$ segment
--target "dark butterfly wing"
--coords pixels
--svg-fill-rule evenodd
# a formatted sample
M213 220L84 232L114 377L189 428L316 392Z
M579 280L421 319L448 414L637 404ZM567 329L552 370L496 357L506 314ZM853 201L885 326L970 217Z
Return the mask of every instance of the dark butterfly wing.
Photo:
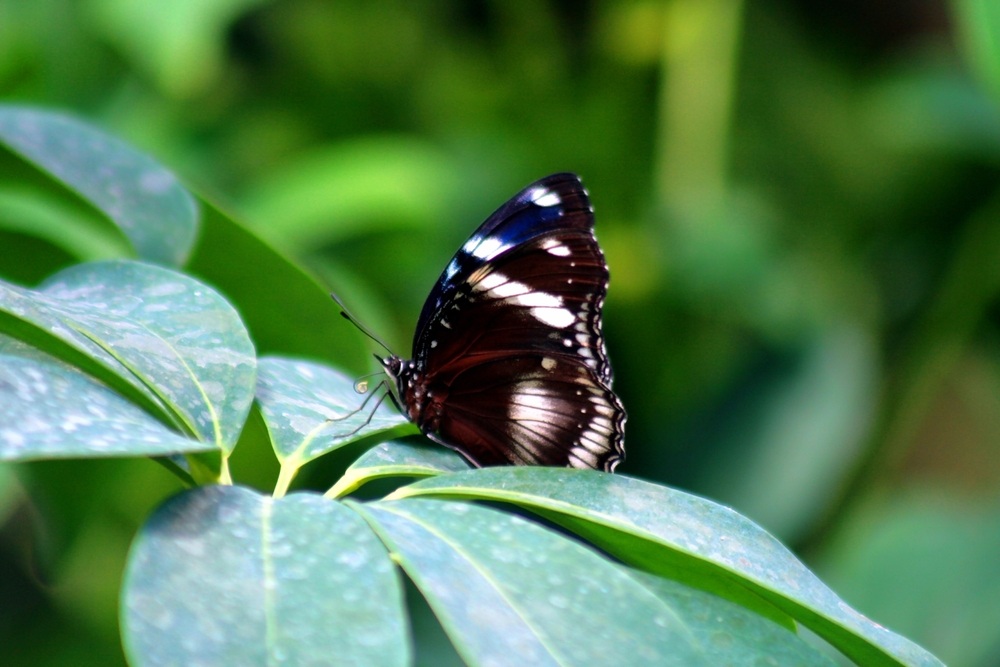
M559 173L528 186L497 211L469 238L443 273L424 306L415 335L414 358L397 378L399 393L411 418L434 440L459 451L478 465L513 464L558 465L613 470L623 456L624 409L611 389L611 372L601 332L601 312L608 282L608 269L593 233L593 215L587 194L576 175Z
M418 355L421 334L425 333L434 316L468 280L471 274L493 258L522 243L550 231L574 227L587 231L593 236L593 212L586 192L577 176L570 173L561 173L546 177L526 187L489 216L458 251L440 276L424 305L415 330L413 354Z
M620 403L610 389L595 382L581 368L552 357L527 355L485 363L457 377L451 387L436 430L426 433L434 440L459 451L479 465L526 464L591 468L613 471L623 457L622 440L625 415Z

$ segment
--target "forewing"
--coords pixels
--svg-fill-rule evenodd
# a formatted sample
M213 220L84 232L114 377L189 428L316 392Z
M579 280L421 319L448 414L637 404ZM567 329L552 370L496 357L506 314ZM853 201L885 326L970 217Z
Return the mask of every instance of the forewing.
M415 331L413 351L414 357L418 355L422 335L454 299L456 293L482 265L536 237L558 230L576 229L593 232L593 213L586 190L576 175L567 173L550 175L527 186L498 209L474 232L458 251L442 273L425 302Z

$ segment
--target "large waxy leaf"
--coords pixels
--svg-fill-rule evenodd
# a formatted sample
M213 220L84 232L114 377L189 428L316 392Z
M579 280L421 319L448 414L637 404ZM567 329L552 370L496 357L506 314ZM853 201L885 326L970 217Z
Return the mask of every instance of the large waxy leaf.
M198 228L198 211L195 201L170 171L128 144L70 116L56 112L20 106L0 105L0 141L77 193L122 229L142 259L176 266L182 264L191 251Z
M111 390L73 368L58 362L0 353L0 459L21 460L73 457L163 455L212 450L214 445L181 436Z
M140 530L130 553L122 591L123 642L130 661L137 665L322 665L327 664L406 665L409 658L401 585L390 559L363 519L343 505L311 494L295 494L276 500L239 487L204 487L178 495L160 507Z
M353 491L372 480L389 477L417 477L421 478L446 473L468 470L471 466L463 457L453 450L434 444L421 444L399 441L383 442L368 450L351 465L342 477L326 495L332 497L340 497Z
M778 541L755 524L726 507L686 493L623 476L596 472L522 467L482 469L427 479L397 490L395 497L426 495L478 498L510 502L529 508L570 529L629 564L645 570L717 590L731 597L739 593L734 585L743 589L747 598L736 601L750 605L757 596L804 624L857 662L866 665L941 665L940 661L919 646L860 615L835 594Z
M255 334L255 342L263 351L278 350L325 359L350 368L363 356L362 336L341 319L326 290L316 280L205 198L199 202L161 166L129 146L80 120L63 114L20 106L0 104L0 167L18 177L0 189L0 225L48 240L83 260L119 256L130 241L140 257L153 262L187 266L192 274L204 278L238 304ZM102 233L111 229L101 218L112 220L122 231L121 236Z
M696 642L710 659L707 664L755 667L761 665L782 666L832 666L836 664L797 634L758 615L737 604L672 580L631 570L631 575L663 600L685 624Z
M256 371L254 351L247 332L234 309L212 289L184 275L156 266L121 260L78 265L55 275L37 291L0 283L0 311L13 316L6 321L13 335L83 367L106 382L134 389L189 432L228 451L235 443L252 402Z
M260 358L257 398L279 462L296 465L307 462L328 452L373 434L408 425L404 417L383 402L374 413L376 397L365 396L355 391L355 381L334 369L310 362L277 357ZM373 399L362 408L365 398Z
M661 600L610 561L578 543L517 516L465 503L415 499L395 502L380 502L360 507L427 600L462 657L471 665L612 665L630 661L634 664L691 666L710 663L685 626Z

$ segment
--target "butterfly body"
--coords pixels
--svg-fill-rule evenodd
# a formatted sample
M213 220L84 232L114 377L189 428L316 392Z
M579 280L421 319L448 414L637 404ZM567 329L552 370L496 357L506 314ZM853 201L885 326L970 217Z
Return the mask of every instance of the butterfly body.
M601 315L608 282L608 269L593 233L593 214L586 191L575 174L555 174L529 185L490 216L459 250L443 272L424 305L415 331L412 361L391 355L381 361L393 385L394 399L404 414L434 441L456 450L476 465L525 464L567 466L612 471L623 457L625 411L611 388L612 375L601 331Z

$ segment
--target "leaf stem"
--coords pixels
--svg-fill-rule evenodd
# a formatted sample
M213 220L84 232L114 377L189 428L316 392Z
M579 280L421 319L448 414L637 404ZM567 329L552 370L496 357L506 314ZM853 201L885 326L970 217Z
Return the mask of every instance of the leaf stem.
M272 495L275 499L284 497L287 493L291 483L297 474L301 466L298 459L292 458L282 460L277 481Z
M232 485L233 481L228 461L228 456L222 456L221 466L219 474L219 483L225 485Z

